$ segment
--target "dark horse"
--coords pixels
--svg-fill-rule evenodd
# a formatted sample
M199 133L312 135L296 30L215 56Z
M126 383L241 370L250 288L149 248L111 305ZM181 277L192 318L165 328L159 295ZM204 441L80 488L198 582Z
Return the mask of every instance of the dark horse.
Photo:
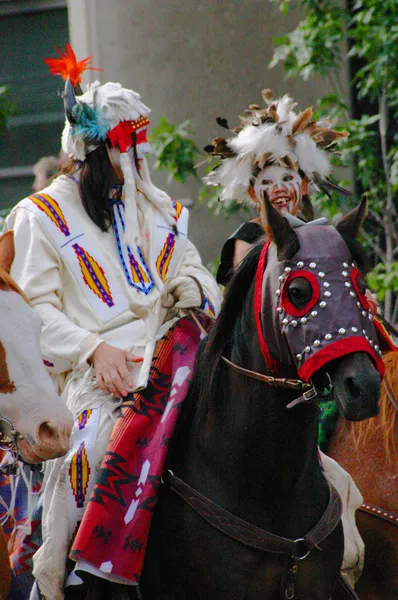
M364 307L364 283L359 272L364 256L355 239L366 210L365 202L348 214L336 228L314 222L295 229L266 201L271 245L263 242L254 248L235 274L227 291L221 312L199 354L195 378L181 418L153 521L140 588L144 600L260 600L290 598L326 600L343 597L341 589L336 587L343 556L343 531L338 516L338 505L319 464L317 443L318 409L311 390L303 397L297 379L311 382L319 390L333 386L341 415L349 420L365 420L378 414L381 365L377 334L370 314ZM321 520L325 512L329 510L322 534L312 543L310 534ZM278 377L296 377L296 389L279 380L280 388L268 376L271 372Z

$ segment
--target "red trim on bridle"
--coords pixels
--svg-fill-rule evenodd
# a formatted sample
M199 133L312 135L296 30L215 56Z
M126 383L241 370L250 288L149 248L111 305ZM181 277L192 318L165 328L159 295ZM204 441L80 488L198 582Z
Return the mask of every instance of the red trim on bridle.
M300 317L307 313L318 301L320 297L320 288L318 280L314 274L305 270L300 270L289 273L283 284L281 295L281 307L289 314L296 317ZM294 279L300 277L308 280L311 286L313 294L311 298L304 307L300 309L294 306L290 301L288 295L288 284Z
M315 372L319 371L324 365L337 358L356 352L365 352L371 356L381 377L384 377L385 367L383 362L370 345L368 341L363 337L357 336L353 336L328 344L325 348L318 350L311 356L304 363L298 370L298 375L303 381L308 382Z
M269 239L263 247L257 267L255 284L254 307L254 314L257 332L261 351L266 364L271 371L276 372L278 369L278 361L271 356L269 349L264 337L261 318L262 298L262 286L263 276L267 262L267 253L271 242Z
M363 308L369 312L370 308L369 302L365 294L360 291L358 283L358 278L362 278L363 279L362 275L358 269L354 268L353 269L351 273L351 279L352 285L354 289Z

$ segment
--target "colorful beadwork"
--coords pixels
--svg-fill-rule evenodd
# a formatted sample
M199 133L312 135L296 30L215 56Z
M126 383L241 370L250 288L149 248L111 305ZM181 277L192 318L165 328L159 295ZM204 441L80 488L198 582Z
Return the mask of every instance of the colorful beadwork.
M156 262L156 267L159 274L163 282L165 282L169 266L172 256L174 250L175 242L175 236L173 233L169 233L167 237L166 241L160 254Z
M92 291L106 304L110 307L115 305L114 303L109 285L104 273L104 271L91 255L82 248L79 244L75 243L72 247L74 249L79 261L82 274L85 282Z
M50 219L65 236L70 236L70 231L68 226L64 215L57 201L47 194L34 194L36 195L29 196L29 198L43 213L47 215Z
M69 476L72 489L75 499L77 507L82 508L84 504L90 473L91 472L86 451L84 442L82 442L72 458L69 470Z
M81 430L85 428L90 417L92 413L92 409L88 409L88 410L83 411L78 417L77 421L79 430Z
M134 256L129 246L126 246L129 260L129 265L127 265L123 251L121 235L124 233L125 225L122 211L123 203L118 195L116 194L112 197L113 207L116 212L122 226L122 232L119 232L118 223L118 219L114 219L113 227L119 256L126 278L130 286L147 295L153 289L154 283L151 274L143 256L141 249L137 246L140 262Z

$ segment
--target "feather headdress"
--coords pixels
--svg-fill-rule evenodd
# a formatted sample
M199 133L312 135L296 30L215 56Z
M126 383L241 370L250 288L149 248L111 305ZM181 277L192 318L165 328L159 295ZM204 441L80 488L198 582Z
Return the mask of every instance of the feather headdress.
M333 151L336 142L341 138L346 137L349 133L333 130L328 120L316 121L313 116L313 111L310 106L298 115L293 110L297 105L288 94L275 101L272 91L266 88L262 93L266 108L252 103L240 118L240 124L231 131L236 136L229 139L217 137L205 148L206 152L221 159L221 163L205 178L209 185L222 186L221 200L251 201L248 189L255 174L269 164L277 164L298 170L301 174L306 175L313 186L324 189L338 189L341 193L350 194L328 181L328 177L332 169L327 153ZM227 121L220 118L216 120L220 126L229 129Z
M149 201L160 211L171 227L175 227L175 209L169 196L154 186L150 180L149 173L144 159L140 176L127 151L132 145L132 134L136 139L139 134L144 134L149 122L148 117L150 110L141 100L139 94L130 89L123 88L120 83L109 82L103 85L97 81L87 86L85 93L80 90L81 75L87 69L94 69L88 66L91 56L78 62L72 49L68 43L64 53L56 49L61 58L45 60L53 75L60 75L65 81L65 89L63 94L66 118L62 138L62 150L76 161L84 161L89 153L108 141L112 147L117 146L120 152L120 164L124 180L125 230L125 241L132 247L140 242L140 235L137 208L140 203ZM144 155L151 147L144 140L140 145L140 149Z

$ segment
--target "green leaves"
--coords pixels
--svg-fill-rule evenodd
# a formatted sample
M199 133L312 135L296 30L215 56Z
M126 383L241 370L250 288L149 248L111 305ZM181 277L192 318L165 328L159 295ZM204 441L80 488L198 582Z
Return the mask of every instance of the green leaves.
M388 266L383 263L378 264L367 276L367 280L370 288L376 292L378 300L382 302L384 301L387 290L391 290L396 293L398 293L398 262L394 262Z
M184 183L191 176L198 179L195 164L200 154L199 150L194 142L191 138L192 134L189 129L190 125L190 121L186 121L176 126L168 122L163 115L158 125L152 132L149 139L156 157L155 168L161 171L165 169L169 172L169 181L173 180Z
M6 128L7 122L7 118L12 115L16 114L17 111L15 103L10 100L10 96L8 87L4 86L0 86L0 133Z

